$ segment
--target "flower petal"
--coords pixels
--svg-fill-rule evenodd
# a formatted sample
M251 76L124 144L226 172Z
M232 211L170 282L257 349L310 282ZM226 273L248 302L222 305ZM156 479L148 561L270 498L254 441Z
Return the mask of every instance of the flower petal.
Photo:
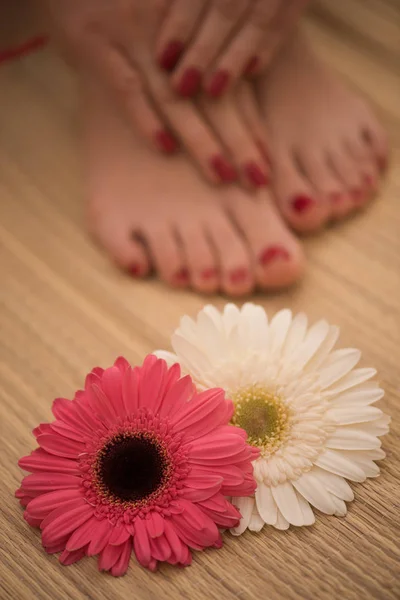
M151 558L151 553L149 539L146 526L143 519L138 517L135 521L134 526L135 535L134 536L134 548L135 554L139 563L146 567L147 567L150 562Z
M38 472L27 476L23 479L22 485L24 490L29 493L36 492L41 494L57 490L70 489L78 490L81 484L82 478L71 475L52 473L51 474Z
M318 479L318 477L311 472L306 472L301 475L299 479L293 481L293 485L300 494L312 505L326 514L334 514L335 510L335 507L331 499L330 495L326 490L322 483Z
M241 535L247 528L249 524L252 515L254 503L254 498L250 497L241 497L237 498L234 498L232 502L239 510L242 517L237 527L231 529L231 533L236 536Z
M154 513L149 513L148 517L145 522L149 536L152 538L156 538L162 535L164 531L164 519L158 512L152 512Z
M29 455L22 458L17 462L20 468L30 472L55 472L63 474L79 475L80 473L77 461L55 456L55 455L50 454L41 448L38 448Z
M366 450L378 448L381 446L381 441L375 436L365 432L361 429L356 429L344 427L340 427L332 434L326 442L326 447L330 449L349 450Z
M275 525L277 518L277 505L274 499L272 494L271 487L263 483L259 483L255 493L255 497L259 514L266 523L271 525Z
M355 463L344 456L339 452L328 450L326 450L314 461L316 466L353 481L362 482L366 479L365 473Z
M69 534L89 519L93 515L94 509L83 500L73 509L59 514L58 509L52 512L58 515L50 521L43 529L42 534L42 541L44 546L52 545L58 542L60 539ZM50 513L48 519L51 517L52 513Z
M42 448L51 454L62 457L76 459L85 451L85 445L81 442L69 439L57 434L42 434L37 437L37 441Z
M299 504L295 490L290 482L287 481L276 486L272 486L271 489L272 495L279 510L288 522L293 525L302 526L304 523L303 513Z
M121 576L125 574L128 568L130 560L132 549L132 543L129 538L125 543L120 546L121 550L119 557L111 568L111 574L114 576Z
M55 509L70 503L72 501L82 498L80 490L76 489L66 489L62 490L58 490L43 494L31 500L29 504L29 513L35 518L43 519Z

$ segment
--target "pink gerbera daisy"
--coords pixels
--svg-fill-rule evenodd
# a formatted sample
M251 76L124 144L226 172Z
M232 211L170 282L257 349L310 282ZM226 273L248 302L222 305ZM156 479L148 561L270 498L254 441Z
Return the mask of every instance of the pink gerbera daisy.
M26 508L24 515L27 522L42 529L42 543L48 553L62 552L60 562L69 565L87 555L99 555L99 568L117 576L124 574L127 569L132 549L142 565L154 571L159 560L186 566L191 562L190 548L199 550L222 545L218 527L231 528L238 524L241 513L224 497L252 495L255 490L251 462L256 457L254 448L246 444L246 433L241 429L228 425L234 410L232 402L226 400L221 388L196 393L190 376L181 378L179 365L168 368L164 360L149 355L141 367L132 368L122 357L109 369L96 368L87 376L84 390L76 393L74 400L56 399L53 404L54 422L40 425L33 432L40 447L19 461L20 468L29 471L16 494Z

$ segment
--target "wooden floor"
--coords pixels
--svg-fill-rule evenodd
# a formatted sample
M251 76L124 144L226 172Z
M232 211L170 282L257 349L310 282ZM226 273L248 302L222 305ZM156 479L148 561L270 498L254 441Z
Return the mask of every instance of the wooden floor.
M35 446L30 430L39 422L51 418L50 405L55 396L70 397L93 365L107 366L120 354L137 363L152 349L167 346L169 335L183 313L194 314L205 300L195 294L169 291L157 281L135 282L123 276L91 242L85 231L77 149L78 127L74 86L63 65L47 50L0 68L0 266L1 270L0 355L1 441L0 464L0 597L5 600L124 599L256 600L393 599L400 597L399 547L400 323L400 90L399 64L400 4L397 0L319 0L306 25L320 52L352 85L371 99L389 131L393 149L390 173L378 200L366 213L305 242L309 265L305 279L296 289L271 297L260 295L254 298L272 312L282 307L306 311L312 320L323 317L342 327L342 346L355 345L363 350L363 365L376 366L386 393L385 408L393 417L392 432L383 440L387 458L382 465L382 477L354 486L356 497L345 519L319 515L315 527L281 532L271 528L235 539L226 533L224 549L196 554L193 566L185 570L163 567L153 575L133 564L125 578L117 579L98 573L93 557L67 569L42 551L38 532L28 527L13 493L22 476L16 461Z

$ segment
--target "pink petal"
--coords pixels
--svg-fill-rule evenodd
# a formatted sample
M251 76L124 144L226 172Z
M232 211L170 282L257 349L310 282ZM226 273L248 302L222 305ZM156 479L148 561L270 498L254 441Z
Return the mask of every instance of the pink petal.
M65 542L62 542L55 545L46 547L44 548L47 554L53 554L61 552L65 550Z
M57 420L63 421L66 424L83 432L90 433L91 431L91 424L87 422L82 418L77 409L78 404L69 400L61 398L58 398L54 400L52 407L52 411Z
M43 529L42 536L42 541L45 546L53 545L63 537L72 532L84 523L92 516L94 511L93 507L83 501L80 505L73 509L59 514L58 509L49 515L47 518L48 520L54 513L58 514Z
M108 545L104 549L99 556L98 565L99 570L104 570L108 571L116 564L122 553L123 546L114 546Z
M80 473L77 461L63 458L50 454L41 448L38 448L29 455L22 458L17 462L20 468L26 471L33 472L55 472L63 474L68 474L77 475Z
M110 535L109 544L114 545L120 545L126 542L131 536L131 535L124 525L120 525L119 527L115 527Z
M164 519L158 512L149 513L149 514L145 521L148 533L151 538L155 538L161 536L164 531Z
M40 435L45 433L52 434L53 430L50 424L48 423L44 423L39 425L31 431L36 438Z
M123 357L121 356L117 358L114 363L114 366L118 368L122 374L126 372L130 367L130 366L129 362Z
M246 444L242 437L238 435L234 435L220 434L218 430L215 432L197 439L191 442L192 447L190 451L191 458L207 457L214 459L224 458L230 456L234 456L241 452L246 448Z
M133 543L134 541L134 549L137 559L142 565L146 567L149 563L151 559L150 545L146 527L144 523L144 520L140 518L136 518L134 525L135 533Z
M137 411L138 407L139 399L139 369L137 368L134 369L130 368L125 372L123 379L122 386L122 392L123 400L125 408L127 414L133 414Z
M64 490L58 490L43 494L31 500L29 504L29 514L36 518L43 519L52 511L72 501L80 499L82 497L80 491L76 489L68 489Z
M176 431L187 431L190 435L198 429L208 431L214 428L221 423L219 422L222 417L224 418L224 424L228 424L227 414L228 414L223 390L217 388L210 391L197 395L176 414L171 419L171 423L174 427Z
M221 477L216 477L210 476L210 479L204 478L191 478L193 479L186 478L185 485L182 489L182 497L193 502L199 502L208 498L220 491L223 480Z
M99 523L98 518L97 520L94 516L90 518L73 532L68 541L66 545L66 549L70 552L77 550L89 544L93 538L95 534L96 529Z
M150 541L151 553L152 557L158 561L164 562L168 560L171 556L172 551L170 546L165 536L163 535L156 538L151 538Z
M44 493L64 489L73 489L78 490L81 484L82 480L80 477L69 475L54 473L34 473L23 478L22 486L28 493L35 492Z
M82 428L78 428L74 426L73 427L67 424L60 420L57 420L51 424L52 431L65 437L75 441L82 442L82 436L87 432L83 432Z
M85 450L85 444L65 438L57 434L50 435L48 434L42 434L37 437L38 444L45 450L51 454L67 458L77 459Z
M42 519L39 519L32 516L26 511L25 510L23 517L28 524L32 527L40 527L40 525L42 521Z
M82 559L85 555L85 549L81 549L71 552L69 552L66 550L61 554L59 558L59 562L65 566L68 566Z
M99 385L93 384L89 390L93 393L90 396L90 401L92 406L94 407L95 413L102 421L109 425L114 424L116 419L118 415L112 401L112 399L108 398Z
M89 544L87 551L88 556L99 554L105 547L108 543L109 538L114 527L109 523L107 519L100 520L102 521L97 521L97 525L93 532L92 538Z
M139 387L139 406L148 408L150 410L154 413L156 412L161 402L160 393L163 381L167 369L165 361L156 359L155 363L148 370L145 376L143 372L141 375Z
M226 512L229 508L229 504L225 498L219 492L212 497L208 499L201 502L200 504L203 509L205 507L211 510L217 512Z
M211 476L217 476L223 478L223 484L221 491L228 485L231 486L237 486L242 484L245 478L245 474L242 469L235 465L223 465L214 466L201 465L203 466L193 465L190 472L190 475L208 478Z
M163 417L167 416L172 419L176 414L180 414L181 409L185 407L193 395L193 382L189 375L183 377L171 385L164 396L163 402L160 408L160 416ZM170 370L175 369L175 364Z
M175 562L179 563L183 562L184 558L186 554L186 547L181 540L178 535L175 529L173 524L170 519L164 519L164 535L170 547L172 552L171 557L168 561L169 563L175 556Z
M130 560L132 549L132 543L129 538L122 546L120 546L122 550L118 559L111 569L111 574L114 576L120 576L124 575L128 568Z
M101 379L101 388L111 404L113 405L115 414L122 416L126 415L122 397L122 380L123 376L120 370L115 366L105 370Z
M241 516L240 512L234 507L231 507L235 510L224 513L218 513L210 509L203 507L202 506L202 510L215 522L218 527L228 528L232 528L237 526L240 522Z

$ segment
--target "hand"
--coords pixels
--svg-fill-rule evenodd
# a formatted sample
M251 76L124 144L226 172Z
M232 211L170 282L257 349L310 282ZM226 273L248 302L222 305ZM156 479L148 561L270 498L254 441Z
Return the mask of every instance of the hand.
M260 72L268 66L281 41L298 19L308 0L173 0L162 24L156 47L156 58L161 67L168 71L172 71L172 86L180 96L192 97L202 88L211 97L219 97L229 89L244 75L252 75Z
M239 149L241 163L234 166L235 147L231 157L207 122L192 103L175 95L166 76L155 63L153 53L155 40L166 5L163 0L71 0L45 0L61 40L70 57L80 70L94 71L101 80L111 91L132 125L143 135L154 148L170 154L178 148L178 138L193 157L208 180L213 183L230 182L238 178L241 170L245 174L249 162L260 164L263 171L267 169L259 150L252 139L248 137L247 144ZM258 187L263 179L254 175L242 178L248 185Z

